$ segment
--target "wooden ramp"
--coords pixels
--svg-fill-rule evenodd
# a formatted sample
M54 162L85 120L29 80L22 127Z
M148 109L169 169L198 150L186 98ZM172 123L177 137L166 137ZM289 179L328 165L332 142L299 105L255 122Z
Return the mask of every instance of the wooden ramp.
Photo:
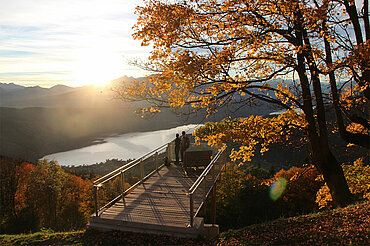
M183 169L179 166L172 164L169 166L165 166L123 198L110 207L103 211L99 216L93 215L87 227L102 230L116 230L147 233L163 234L186 237L196 237L203 232L203 218L196 218L193 228L189 226L190 220L190 201L188 193L190 187L198 177L194 174L185 175ZM197 210L201 203L201 197L194 197L194 209Z

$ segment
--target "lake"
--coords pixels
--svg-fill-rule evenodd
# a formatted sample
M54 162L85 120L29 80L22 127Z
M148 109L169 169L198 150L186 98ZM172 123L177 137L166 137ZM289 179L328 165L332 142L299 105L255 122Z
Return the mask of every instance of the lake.
M90 146L73 150L51 154L43 157L50 160L56 160L61 165L71 165L69 166L88 165L103 162L108 159L120 159L125 160L137 158L175 139L176 132L181 135L181 131L186 131L187 133L191 133L200 125L193 124L187 125L165 130L161 130L148 132L141 132L129 133L103 139L104 141Z

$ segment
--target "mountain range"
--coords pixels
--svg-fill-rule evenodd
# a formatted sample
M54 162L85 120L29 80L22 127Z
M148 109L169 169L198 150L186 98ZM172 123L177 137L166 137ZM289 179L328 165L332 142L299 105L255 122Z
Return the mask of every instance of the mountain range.
M0 107L45 107L49 108L62 107L82 108L91 107L104 107L113 105L114 92L109 89L109 86L103 87L90 86L76 87L71 87L64 85L57 85L50 88L43 88L39 86L29 87L22 86L12 83L0 83ZM124 76L116 80L112 81L112 83L131 83L135 78Z
M125 102L114 99L116 94L108 88L103 88L88 86L74 88L63 85L57 85L51 88L33 87L27 87L11 83L0 83L0 155L31 160L35 160L51 153L60 152L91 145L95 140L116 134L121 134L130 132L147 131L166 129L192 123L203 123L207 121L218 121L226 117L245 117L251 115L264 115L274 112L276 108L263 104L257 104L252 107L245 107L235 112L235 108L231 105L222 109L217 113L208 118L201 112L196 114L179 116L169 109L164 109L160 114L147 118L142 118L136 113L139 108L145 104L141 102ZM124 76L112 82L112 86L118 83L131 83L135 78Z
M192 123L198 124L208 121L218 121L226 117L246 117L252 115L268 115L279 110L271 105L259 103L236 110L239 105L229 105L206 119L204 113L178 116L171 109L164 109L161 113L149 118L142 118L135 112L144 104L136 102L124 102L114 99L115 93L107 88L88 86L74 88L63 85L57 85L51 88L33 87L26 87L11 83L0 83L0 155L34 161L46 155L58 152L66 151L91 145L99 139L118 134L166 129ZM300 162L308 157L305 148L292 150L279 145L272 148L263 156L256 155L251 163L269 168L272 164L276 168L290 166ZM350 157L340 146L347 146L342 140L338 139L333 142L337 145L334 150L343 162ZM135 78L124 76L112 82L112 87L117 83L131 83Z

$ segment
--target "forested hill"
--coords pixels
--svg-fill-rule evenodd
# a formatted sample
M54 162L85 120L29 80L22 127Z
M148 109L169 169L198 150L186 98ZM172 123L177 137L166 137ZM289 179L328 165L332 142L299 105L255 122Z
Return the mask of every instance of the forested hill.
M95 141L111 135L132 132L161 130L192 123L198 124L208 121L218 121L226 117L246 117L250 115L267 115L280 109L270 105L262 104L255 104L236 110L240 105L227 105L216 114L208 118L204 118L204 113L178 116L170 110L165 110L157 115L143 118L136 112L143 103L130 103L114 100L114 92L107 90L99 90L93 87L85 87L75 88L59 85L48 89L39 87L25 87L14 84L0 84L0 105L8 107L0 107L0 155L34 161L48 154L70 150L91 145ZM272 165L277 170L295 165L302 164L307 157L307 147L288 149L283 146L271 146L270 150L262 157L257 152L251 163L269 169ZM342 162L349 162L349 156L355 154L344 151L342 147L347 145L336 136L334 150ZM133 78L123 77L115 81L119 83L130 82Z
M94 141L114 134L165 129L192 123L200 123L206 121L217 121L227 116L238 117L256 114L263 115L274 111L277 109L262 104L244 108L236 112L234 108L226 108L221 110L215 115L205 120L204 113L188 115L184 114L180 117L170 110L164 110L158 115L142 118L136 111L144 104L123 102L114 99L115 94L108 89L104 90L92 87L85 87L75 88L59 85L51 88L31 87L25 87L14 84L0 84L0 155L16 158L21 158L32 161L52 153L64 151L90 145ZM133 78L123 77L114 82L122 83L131 82Z
M43 156L51 153L64 151L89 145L93 143L96 139L106 137L114 134L139 131L149 131L177 126L179 122L174 114L168 113L166 117L155 117L148 119L142 119L129 110L122 108L106 108L25 108L21 109L13 108L0 108L0 122L1 126L0 141L0 155L29 160L35 160Z

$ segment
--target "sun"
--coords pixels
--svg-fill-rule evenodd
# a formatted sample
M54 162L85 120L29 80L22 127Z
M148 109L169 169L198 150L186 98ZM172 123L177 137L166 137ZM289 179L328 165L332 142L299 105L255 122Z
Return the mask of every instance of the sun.
M92 51L87 54L86 53L80 56L76 63L73 74L74 80L74 86L81 86L88 85L103 86L108 84L111 80L115 79L124 75L122 70L123 66L122 62L122 58L112 53L108 52L102 52Z

